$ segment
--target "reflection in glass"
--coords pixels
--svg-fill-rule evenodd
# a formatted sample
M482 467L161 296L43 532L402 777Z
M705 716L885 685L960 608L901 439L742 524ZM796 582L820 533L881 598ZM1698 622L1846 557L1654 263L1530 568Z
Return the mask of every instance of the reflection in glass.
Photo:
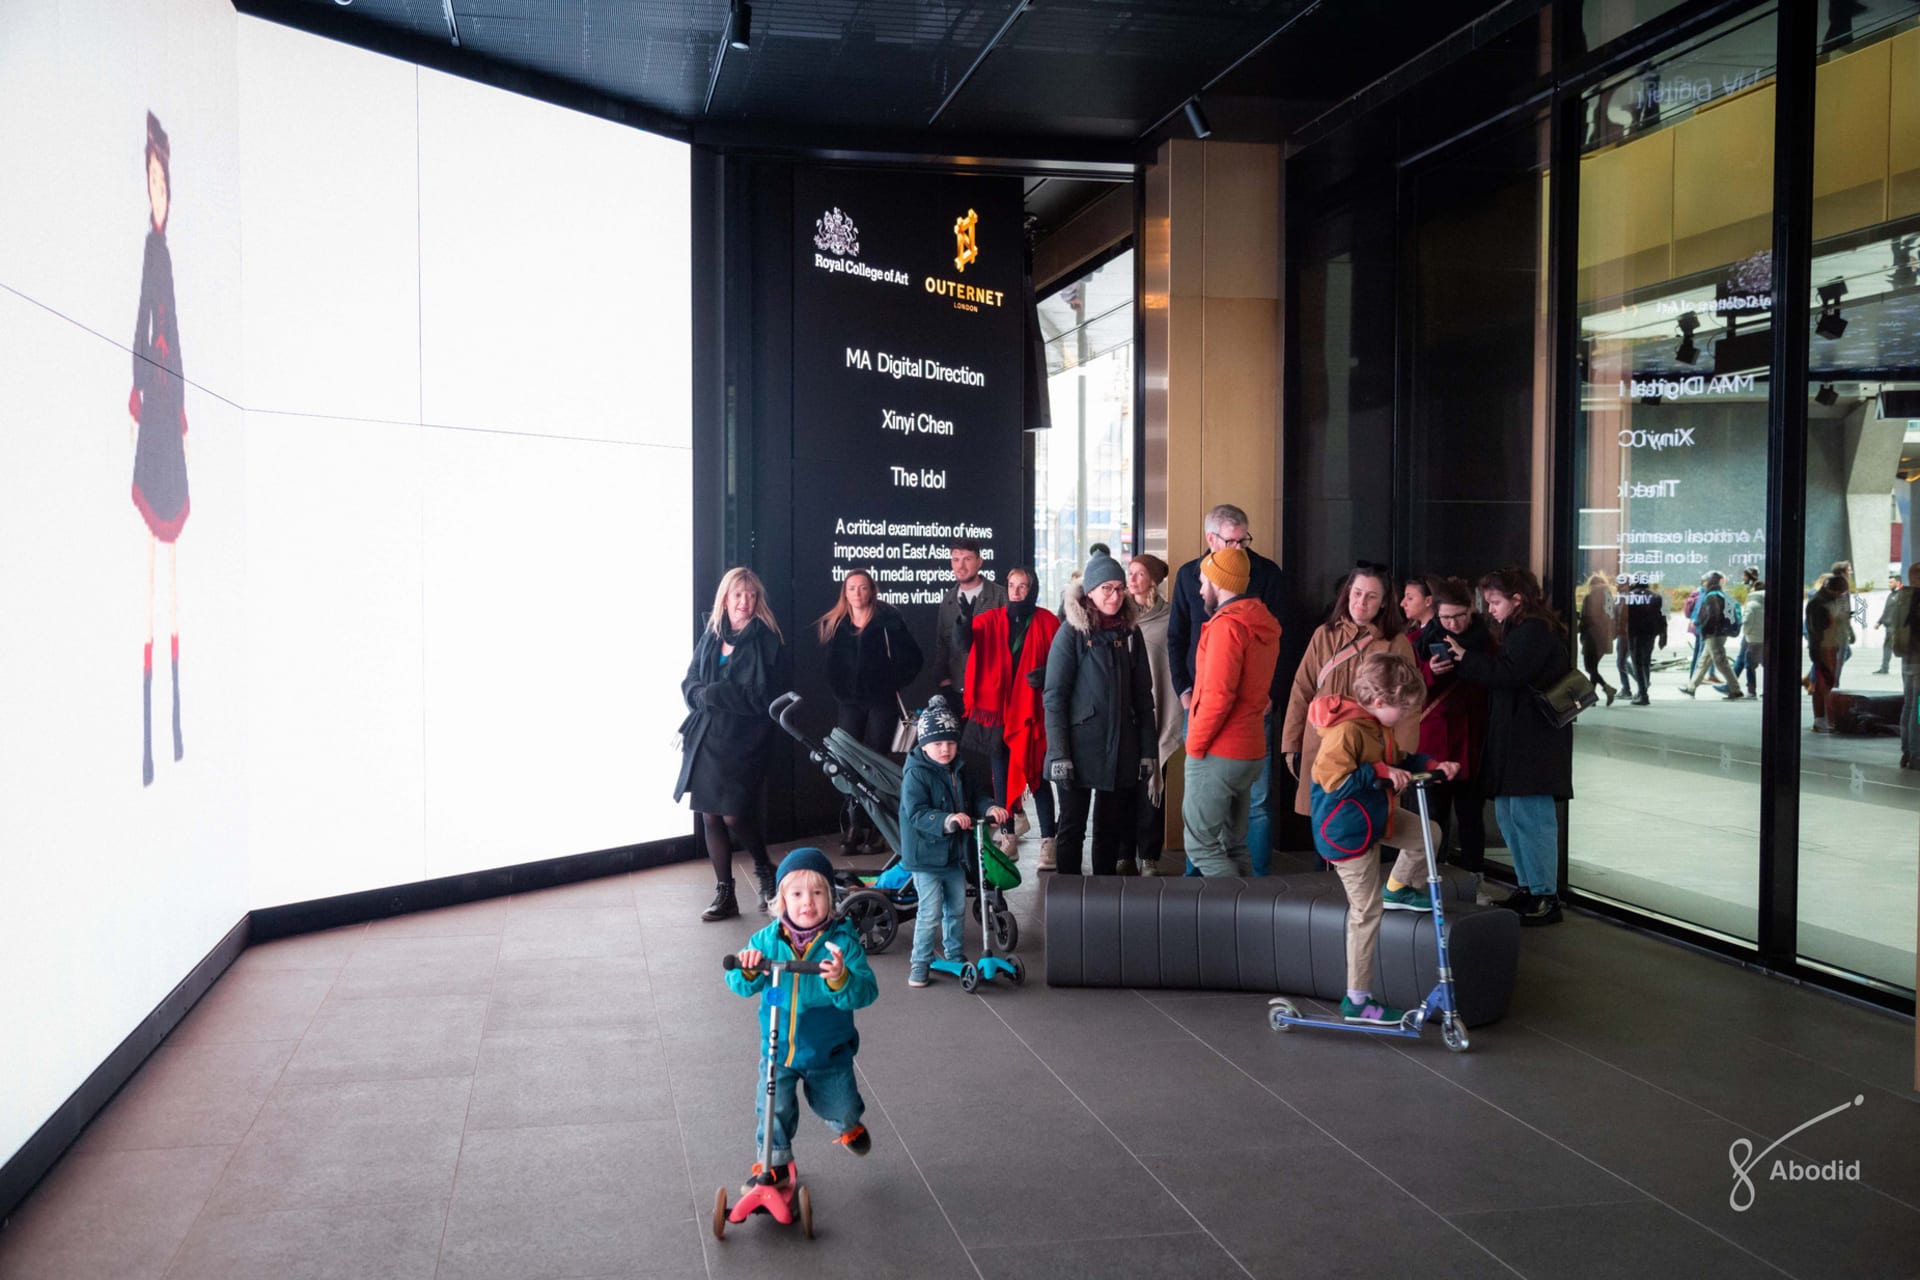
M1770 355L1774 19L1770 11L1747 16L1594 89L1584 100L1586 127L1579 180L1578 309L1581 400L1576 430L1578 525L1575 602L1584 645L1622 697L1582 717L1575 736L1575 802L1569 809L1569 882L1576 888L1739 940L1755 938L1759 840L1760 699L1782 689L1758 641L1765 608L1768 370Z
M1920 864L1915 837L1920 791L1915 694L1920 692L1920 647L1912 644L1906 562L1920 558L1906 537L1920 453L1920 295L1915 259L1920 219L1920 4L1827 0L1816 95L1813 289L1805 328L1809 349L1805 583L1775 594L1804 618L1803 652L1781 676L1813 685L1802 706L1798 948L1803 960L1897 990L1912 991L1915 969L1915 913Z
M1052 429L1035 433L1035 554L1040 603L1054 607L1095 542L1105 543L1117 558L1136 550L1132 522L1134 486L1134 261L1131 249L1038 304L1045 337Z

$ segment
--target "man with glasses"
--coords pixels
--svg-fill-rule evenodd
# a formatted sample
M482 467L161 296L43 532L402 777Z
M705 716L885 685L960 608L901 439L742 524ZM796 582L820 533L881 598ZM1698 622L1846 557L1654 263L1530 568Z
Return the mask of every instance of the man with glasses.
M1209 616L1201 596L1201 557L1182 564L1174 579L1168 628L1168 657L1173 684L1186 714L1191 712L1195 660L1201 628ZM1286 595L1284 575L1276 564L1251 549L1253 540L1247 514L1235 505L1223 504L1213 507L1205 516L1204 533L1209 554L1233 548L1246 552L1249 567L1249 584L1244 594L1261 602L1277 621L1282 617ZM1252 792L1247 839L1254 875L1266 875L1269 870L1272 834L1270 797L1273 745L1272 706L1270 702L1264 724L1267 752ZM1286 692L1284 669L1277 664L1270 687L1270 699L1283 700Z

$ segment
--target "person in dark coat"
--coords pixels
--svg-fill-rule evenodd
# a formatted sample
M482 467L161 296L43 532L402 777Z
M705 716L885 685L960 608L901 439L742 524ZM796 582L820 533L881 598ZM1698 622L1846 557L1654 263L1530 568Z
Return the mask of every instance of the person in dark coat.
M1837 572L1826 576L1805 607L1805 630L1812 669L1811 689L1814 718L1812 732L1832 733L1829 715L1829 696L1837 686L1850 637L1850 605L1848 580Z
M1637 689L1631 705L1650 706L1650 679L1652 654L1656 646L1664 650L1668 644L1669 608L1666 596L1645 574L1635 574L1630 591L1625 595L1629 643Z
M783 683L784 642L757 575L738 566L722 576L711 613L701 631L681 690L689 713L681 726L683 765L673 794L676 801L685 796L702 819L703 836L717 881L715 897L701 919L717 922L739 915L732 870L731 842L736 836L752 857L763 912L775 894L775 879L757 817L773 730L767 707Z
M886 755L892 751L895 729L907 713L901 693L919 674L925 660L901 613L878 597L873 578L865 570L853 570L846 575L836 605L815 622L818 639L827 649L827 678L837 706L837 727L873 751ZM843 852L881 853L885 847L860 803L848 796L842 842Z
M1059 810L1055 852L1058 874L1080 875L1083 844L1095 793L1103 793L1100 812L1112 816L1094 825L1092 849L1093 874L1115 874L1121 833L1115 817L1133 812L1133 796L1123 794L1158 777L1158 735L1149 662L1136 623L1136 607L1125 591L1125 572L1109 555L1089 559L1080 585L1070 588L1063 603L1064 620L1049 652L1043 697L1047 746L1047 775L1057 788Z
M1496 647L1485 621L1473 608L1472 591L1463 579L1434 576L1426 581L1435 614L1414 639L1416 657L1428 694L1420 715L1419 752L1438 760L1456 761L1461 766L1454 778L1429 785L1430 815L1442 834L1439 848L1444 854L1453 820L1457 819L1459 853L1455 861L1462 869L1478 873L1483 869L1485 848L1484 793L1480 777L1488 721L1486 689L1462 680L1447 650L1446 639L1453 636L1467 651L1489 653Z
M170 638L173 759L180 762L184 754L180 707L177 542L190 512L184 400L184 378L172 263L166 238L170 211L170 139L156 117L147 113L145 162L150 218L144 249L140 296L131 351L133 383L128 402L134 457L131 498L147 527L147 630L143 661L143 786L152 784L155 774L151 745L151 700L156 549L165 544L171 584Z
M1208 617L1201 598L1200 556L1177 569L1169 599L1169 617L1166 630L1169 669L1183 718L1190 709L1194 679L1194 665L1201 629ZM1208 554L1233 546L1246 551L1251 568L1247 595L1260 600L1277 621L1286 619L1288 603L1285 574L1274 562L1251 550L1252 536L1246 512L1236 506L1224 503L1211 509L1205 518L1204 533ZM1267 762L1253 788L1247 839L1254 874L1264 876L1269 872L1272 842L1271 776L1274 745L1271 708L1264 726L1268 740ZM1284 662L1277 665L1269 695L1275 707L1286 707L1291 673Z
M1482 759L1482 782L1485 793L1495 797L1495 816L1510 850L1521 891L1507 900L1527 926L1558 923L1563 916L1557 896L1558 828L1555 801L1572 798L1572 729L1550 725L1537 704L1533 692L1547 687L1571 669L1564 627L1545 603L1537 578L1527 568L1515 566L1484 575L1478 587L1500 632L1498 649L1491 653L1469 650L1457 636L1444 637L1462 679L1488 690L1488 735Z

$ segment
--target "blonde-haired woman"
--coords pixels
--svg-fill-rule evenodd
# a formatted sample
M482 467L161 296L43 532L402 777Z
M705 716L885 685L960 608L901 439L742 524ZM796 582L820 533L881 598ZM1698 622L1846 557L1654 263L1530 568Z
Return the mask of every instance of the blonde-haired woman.
M890 754L895 732L906 710L900 694L920 674L924 658L900 611L879 598L871 573L858 569L846 573L836 605L815 622L817 638L827 652L827 678L836 702L837 727L876 753ZM843 817L842 852L880 853L887 847L859 804L848 796Z
M739 915L732 870L731 842L736 836L752 857L763 912L774 895L774 873L757 818L773 724L766 711L779 683L785 655L783 637L766 600L763 584L751 570L738 566L722 576L710 614L699 636L682 690L689 713L682 725L683 761L674 799L689 795L692 808L701 815L704 840L717 879L716 895L701 919L712 922Z

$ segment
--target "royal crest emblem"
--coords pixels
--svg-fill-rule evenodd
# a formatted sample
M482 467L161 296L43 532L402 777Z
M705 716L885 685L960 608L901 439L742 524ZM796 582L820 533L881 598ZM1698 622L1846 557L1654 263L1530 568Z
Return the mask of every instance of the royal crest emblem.
M858 257L860 251L857 228L851 218L836 207L816 220L816 235L813 241L818 249L831 252L840 257Z

